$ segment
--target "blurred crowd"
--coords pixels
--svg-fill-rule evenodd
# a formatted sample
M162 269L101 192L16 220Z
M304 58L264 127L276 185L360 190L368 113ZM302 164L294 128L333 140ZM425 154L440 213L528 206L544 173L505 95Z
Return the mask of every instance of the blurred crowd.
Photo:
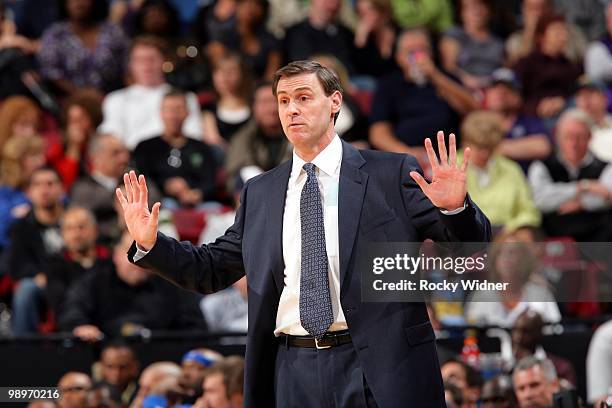
M467 193L488 216L500 243L524 243L527 248L535 242L612 242L612 2L606 0L0 0L0 337L61 331L92 342L143 333L144 330L207 330L212 332L245 332L248 329L245 279L214 296L187 294L125 259L131 240L126 233L114 192L129 168L148 177L150 204L161 201L160 228L166 235L201 243L211 242L233 222L237 198L245 181L291 158L292 150L279 123L277 101L272 92L273 73L290 60L313 59L330 68L340 76L345 99L335 125L337 135L354 146L415 155L427 175L429 164L423 146L438 130L456 134L461 147L471 147ZM555 294L543 279L531 279L530 272L541 269L529 251L492 257L491 274L526 277L514 289L516 300L475 298L457 306L431 304L441 321L516 329L525 315L544 324L559 323L566 317L598 317L610 312L609 305L595 302L567 305L555 301ZM477 399L491 399L493 406L542 406L521 401L521 377L536 374L556 391L563 371L537 344L518 355L506 376L487 381L483 386L462 360L448 360L460 374L459 386L448 379L448 400L467 407L475 388ZM62 380L79 398L102 398L108 390L95 381L116 384L102 376L68 373ZM595 367L597 385L589 393L590 402L605 397L612 385L612 370ZM180 378L180 367L160 362L160 371L173 373L165 386L169 391ZM228 391L229 367L215 371ZM612 367L611 343L601 345ZM495 405L496 399L511 398L510 405ZM118 388L137 383L136 374Z

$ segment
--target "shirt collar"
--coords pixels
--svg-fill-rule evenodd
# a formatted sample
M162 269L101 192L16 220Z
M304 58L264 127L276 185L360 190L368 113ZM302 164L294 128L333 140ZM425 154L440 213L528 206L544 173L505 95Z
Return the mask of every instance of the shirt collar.
M110 191L114 191L118 184L117 180L113 178L107 176L96 171L94 171L90 174L92 178L106 189Z
M336 175L342 159L342 144L339 137L336 133L332 140L312 161L314 165L327 175L332 176ZM303 166L306 162L296 154L295 149L293 151L293 158L292 173L296 175L303 171Z

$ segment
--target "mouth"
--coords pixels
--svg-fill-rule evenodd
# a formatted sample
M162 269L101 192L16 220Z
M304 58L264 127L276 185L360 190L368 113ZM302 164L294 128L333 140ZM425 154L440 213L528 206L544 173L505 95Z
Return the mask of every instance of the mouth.
M294 123L296 124L291 124L290 123L289 128L303 126L305 125L300 123Z

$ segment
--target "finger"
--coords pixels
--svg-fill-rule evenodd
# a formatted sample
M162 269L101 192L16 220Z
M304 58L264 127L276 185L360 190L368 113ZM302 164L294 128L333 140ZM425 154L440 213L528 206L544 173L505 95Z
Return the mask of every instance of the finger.
M452 167L456 167L457 165L456 142L456 138L454 133L449 134L449 165Z
M161 204L160 202L156 202L153 206L152 208L151 217L151 221L153 224L153 225L157 226L158 224L159 215Z
M448 158L446 146L445 144L444 133L443 131L438 131L437 134L438 147L440 159L441 164L444 166L448 165Z
M425 147L428 158L432 169L435 169L439 167L439 163L436 154L434 150L430 139L426 137L425 142Z
M463 160L461 167L461 171L464 172L468 171L467 170L467 167L469 163L469 159L471 154L471 150L468 146L464 151Z
M116 195L119 202L123 210L125 211L125 209L128 203L123 193L120 188L117 188L116 191Z
M130 171L129 176L130 174L130 179L133 190L133 198L134 202L139 202L140 200L140 190L136 174L134 171Z
M128 173L125 173L124 176L125 193L128 204L133 202L133 195L130 178Z
M145 177L141 174L138 179L139 183L140 197L140 202L144 204L148 207L148 189L146 183Z
M414 171L413 171L409 173L411 174L410 175L413 179L419 186L424 193L429 184L427 182L418 172Z

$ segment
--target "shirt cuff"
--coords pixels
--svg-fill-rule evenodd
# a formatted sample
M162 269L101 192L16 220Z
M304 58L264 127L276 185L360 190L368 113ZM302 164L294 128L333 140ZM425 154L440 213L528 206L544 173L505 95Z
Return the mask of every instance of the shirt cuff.
M440 209L440 212L445 215L454 215L459 213L463 211L467 208L467 200L465 200L463 206L453 210L444 210Z
M133 257L133 262L137 262L149 253L149 251L145 251L145 250L140 248L138 244L136 244L136 252Z

